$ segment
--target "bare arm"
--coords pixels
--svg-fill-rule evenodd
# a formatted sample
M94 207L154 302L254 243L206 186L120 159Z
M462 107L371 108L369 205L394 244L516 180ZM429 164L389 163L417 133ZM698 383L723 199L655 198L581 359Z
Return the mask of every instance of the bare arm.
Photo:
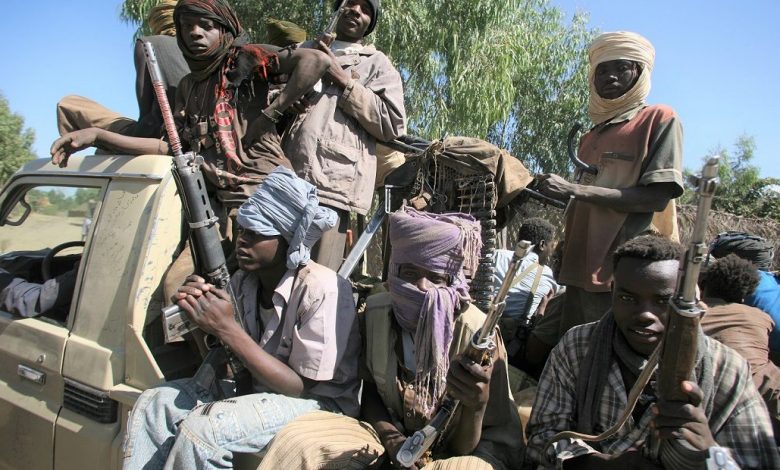
M329 65L328 57L323 53L316 50L299 48L294 50L284 49L278 52L278 66L274 73L289 75L289 80L278 98L266 109L266 113L282 112L300 99L305 93L309 92L325 73L328 69Z
M134 137L124 135L98 128L88 128L66 134L55 140L50 149L52 163L61 167L66 167L68 159L72 154L89 147L97 147L114 153L134 155L153 154L167 155L169 151L168 143L161 139Z
M644 186L639 186L627 188L609 188L571 183L556 174L546 174L538 177L539 183L538 189L545 195L565 201L573 196L576 200L591 203L618 211L631 213L652 212L662 211L677 192L677 185L673 183L655 183Z
M449 449L456 455L467 455L472 453L481 439L482 425L490 393L490 381L493 370L492 365L484 367L463 356L458 356L451 363L447 379L447 387L448 393L461 402L461 417L448 443Z
M361 413L361 417L367 421L376 431L385 450L388 458L397 464L396 458L398 451L404 443L406 437L399 430L393 422L388 412L383 403L374 383L363 381L363 387ZM414 466L411 468L418 468Z
M178 304L201 329L218 337L241 361L256 380L275 392L293 397L301 396L304 391L304 379L288 366L260 347L242 328L234 319L233 310L228 294L224 291L216 288L198 276L192 275L174 296L172 300Z

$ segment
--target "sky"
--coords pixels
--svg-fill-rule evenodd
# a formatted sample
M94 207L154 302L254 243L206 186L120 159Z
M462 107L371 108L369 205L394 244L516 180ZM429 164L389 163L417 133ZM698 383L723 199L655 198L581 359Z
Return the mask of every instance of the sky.
M684 129L684 166L694 170L700 168L702 159L719 146L730 148L742 134L753 136L757 146L753 162L765 177L780 177L780 96L772 87L780 75L780 29L776 26L780 13L780 0L755 0L740 2L732 0L632 0L619 2L603 0L550 0L570 18L577 10L590 13L588 27L606 31L628 30L637 32L648 38L656 47L656 60L649 102L669 104L679 113ZM0 76L0 91L8 100L12 111L24 117L26 126L36 130L34 150L39 157L46 157L51 144L57 137L55 108L58 100L68 94L84 95L128 117L137 117L132 56L134 27L120 21L120 0L39 0L32 9L24 2L14 1L5 8L5 35L0 47L3 64Z

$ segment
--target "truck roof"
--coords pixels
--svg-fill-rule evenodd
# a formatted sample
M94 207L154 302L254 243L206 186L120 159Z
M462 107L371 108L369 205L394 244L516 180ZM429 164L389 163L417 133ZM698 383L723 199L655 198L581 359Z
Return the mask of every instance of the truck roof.
M18 174L48 174L82 176L100 176L123 177L151 179L160 179L171 170L172 157L159 155L143 155L137 156L119 155L94 155L90 156L73 156L68 161L68 167L60 168L52 164L50 159L39 159L28 162L19 170Z

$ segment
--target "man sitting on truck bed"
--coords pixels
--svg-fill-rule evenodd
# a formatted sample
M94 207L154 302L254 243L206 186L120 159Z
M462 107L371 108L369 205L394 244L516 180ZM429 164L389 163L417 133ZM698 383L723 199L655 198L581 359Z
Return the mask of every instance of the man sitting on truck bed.
M230 281L242 311L245 330L235 320L228 294L196 276L190 276L173 299L205 331L219 338L236 356L251 373L255 393L220 401L193 378L175 381L144 391L129 416L124 452L124 468L231 468L233 452L253 453L263 450L279 429L297 416L313 410L324 410L354 416L358 414L358 363L360 337L350 284L331 270L309 260L310 249L324 231L335 226L336 216L332 210L319 206L315 188L284 167L270 174L254 195L238 211L240 230L236 250L240 268Z
M249 45L249 38L229 4L224 0L180 0L173 12L178 44L192 72L179 82L174 110L174 115L184 150L191 150L203 155L202 169L210 191L227 214L237 209L254 191L263 178L278 166L292 167L281 147L280 139L275 127L277 116L309 91L325 72L330 64L327 56L320 51L309 49L271 51L272 46ZM89 128L68 133L56 140L51 147L52 163L64 166L72 153L92 146L116 153L127 154L167 154L171 151L167 143L161 139L132 137L96 128ZM268 75L289 74L287 85L275 102L268 104Z

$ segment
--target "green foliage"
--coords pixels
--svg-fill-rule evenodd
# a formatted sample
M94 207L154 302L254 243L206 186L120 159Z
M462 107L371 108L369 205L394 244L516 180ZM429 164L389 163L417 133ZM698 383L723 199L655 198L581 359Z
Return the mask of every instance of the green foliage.
M99 189L93 188L80 188L73 190L73 188L57 187L39 187L41 188L32 189L25 195L25 199L33 208L34 212L49 215L57 215L66 216L73 211L86 214L91 210L90 203L95 201L99 194Z
M447 134L480 137L508 150L523 161L534 172L569 173L565 139L573 122L586 122L587 78L586 48L594 33L586 29L586 17L578 13L568 25L563 20L563 13L545 0L384 0L379 24L371 39L398 67L404 82L409 133L429 139L440 138ZM232 0L243 25L258 42L263 40L265 19L271 17L292 21L307 29L310 38L322 31L330 18L333 2L329 0ZM121 14L123 19L140 25L157 0L124 0Z
M27 161L36 158L32 149L32 145L34 141L34 131L28 128L24 129L24 121L23 117L11 111L7 99L0 93L0 186L16 171Z
M769 218L780 221L780 178L760 178L759 168L749 163L753 158L756 146L753 136L743 135L737 139L733 147L733 153L722 147L710 152L714 155L720 155L721 159L719 169L720 184L717 188L712 206L714 210L719 210L742 216L754 218ZM683 203L689 203L693 202L694 195L693 191L687 191L683 198ZM691 170L686 170L686 175L691 175Z

